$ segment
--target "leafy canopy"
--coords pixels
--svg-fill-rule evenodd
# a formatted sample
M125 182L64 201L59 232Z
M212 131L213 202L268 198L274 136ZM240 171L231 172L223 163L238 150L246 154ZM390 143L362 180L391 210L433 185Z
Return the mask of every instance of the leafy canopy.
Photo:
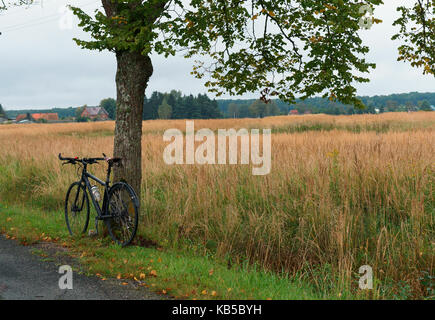
M398 60L410 62L413 67L423 67L423 74L431 74L435 76L435 0L417 0L411 7L403 6L396 8L401 13L401 17L394 22L394 26L400 26L400 32L392 37L393 40L398 39L405 43L399 47L399 56Z
M196 58L193 74L199 78L211 76L205 85L218 96L225 92L236 95L262 90L265 100L271 95L293 103L296 97L304 98L318 94L348 104L363 105L356 95L355 83L369 81L362 75L376 66L363 58L370 49L362 44L359 34L362 4L360 0L331 0L327 1L309 0L189 0L102 0L103 8L90 16L80 8L72 7L73 12L80 20L80 26L93 37L90 41L74 39L80 47L96 50L126 51L139 52L146 56L155 53L169 56L181 51L187 58ZM383 0L366 0L368 4L375 6L381 4Z

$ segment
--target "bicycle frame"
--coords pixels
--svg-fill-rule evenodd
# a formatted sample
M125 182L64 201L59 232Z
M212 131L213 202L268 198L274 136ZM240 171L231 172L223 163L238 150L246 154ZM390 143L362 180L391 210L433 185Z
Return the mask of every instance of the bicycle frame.
M108 195L110 187L110 182L111 166L109 166L107 174L106 182L104 182L87 171L87 164L83 164L82 175L80 182L82 185L83 183L86 189L87 189L92 201L94 207L97 212L97 220L103 220L111 217L111 215L104 215L107 211L107 207ZM93 180L99 184L104 187L104 194L102 208L98 203L95 198L92 191L92 186L89 179ZM78 192L77 195L78 197Z

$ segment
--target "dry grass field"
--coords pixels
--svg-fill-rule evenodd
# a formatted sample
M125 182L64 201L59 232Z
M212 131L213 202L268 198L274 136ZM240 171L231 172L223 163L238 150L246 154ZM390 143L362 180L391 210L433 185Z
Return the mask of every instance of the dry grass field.
M185 121L144 121L143 136L143 176L141 234L176 247L190 243L206 252L235 263L249 261L262 267L308 279L320 290L355 291L358 286L358 268L363 265L372 265L375 276L375 297L419 298L434 294L429 285L434 274L435 219L435 113L418 112L375 115L341 116L311 115L260 119L208 120L195 120L195 129L244 128L272 128L272 172L266 176L252 176L250 166L211 166L191 165L167 166L163 160L163 151L167 144L162 137L164 130L172 128L185 129ZM73 167L62 166L56 155L60 152L67 156L99 156L103 153L112 154L114 122L99 123L8 125L0 126L0 201L61 210L68 185L79 178ZM104 176L104 164L93 167L94 173Z

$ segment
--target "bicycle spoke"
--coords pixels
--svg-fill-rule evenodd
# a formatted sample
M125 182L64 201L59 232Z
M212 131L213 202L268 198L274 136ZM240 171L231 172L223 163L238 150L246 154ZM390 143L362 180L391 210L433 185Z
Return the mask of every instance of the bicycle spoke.
M123 186L112 192L109 202L109 212L112 217L110 225L111 236L117 241L122 244L128 244L135 235L137 226L137 209L134 203L134 195L128 189Z
M69 231L71 235L76 235L81 234L85 232L87 228L89 220L89 206L87 196L84 189L82 185L76 183L71 186L67 196L65 210L65 217Z

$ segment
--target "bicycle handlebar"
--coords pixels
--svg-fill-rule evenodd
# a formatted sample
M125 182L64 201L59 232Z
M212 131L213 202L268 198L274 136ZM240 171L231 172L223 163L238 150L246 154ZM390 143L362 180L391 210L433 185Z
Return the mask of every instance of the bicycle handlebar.
M109 160L105 157L103 158L86 158L80 159L77 157L74 158L62 157L61 153L59 153L58 158L62 161L67 161L67 163L71 163L75 164L77 162L85 163L90 164L96 163L98 161L105 161Z

